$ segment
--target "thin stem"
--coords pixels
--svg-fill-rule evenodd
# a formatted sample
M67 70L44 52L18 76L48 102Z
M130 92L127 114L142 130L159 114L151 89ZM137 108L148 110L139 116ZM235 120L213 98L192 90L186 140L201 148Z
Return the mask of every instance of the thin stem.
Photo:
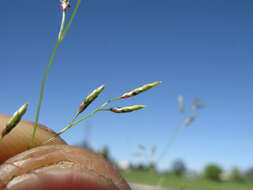
M70 27L77 12L81 2L81 0L77 0L79 1L77 2L74 10L71 16L67 25L62 34L61 40L62 39L63 39Z
M69 123L66 127L61 130L52 137L46 141L42 143L43 145L48 143L54 140L54 139L62 134L74 126L78 124L82 121L92 116L98 112L101 111L105 111L105 109L103 109L105 106L112 102L122 99L123 98L118 97L118 98L111 99L107 101L99 107L89 114L83 117L75 122L73 122ZM80 114L76 114L72 120L73 121L75 121L76 117Z
M69 21L65 29L63 31L65 20L65 16L67 16L63 13L62 18L63 16L62 20L59 34L59 38L56 43L52 53L50 57L49 62L44 72L42 81L40 91L39 101L37 106L35 122L32 134L32 137L30 142L28 146L29 146L30 149L33 145L35 141L35 137L37 128L38 128L39 116L41 108L41 105L43 100L45 84L47 77L49 71L53 63L55 56L56 53L61 41L70 27L76 14L81 2L81 0L78 0L78 1L73 12ZM66 11L62 11L64 12Z
M66 127L61 130L56 134L44 143L42 144L46 144L54 140L54 139L62 134L74 126L78 124L82 121L93 115L99 111L102 111L98 109L96 109L96 110L84 117L77 121L73 123L69 123Z
M62 11L62 18L61 25L58 37L58 41L59 39L61 41L63 38L62 34L64 29L65 22L66 18L66 11Z
M35 139L36 132L38 125L39 117L41 106L43 99L45 84L47 77L49 71L53 63L55 56L56 53L61 41L59 40L57 40L56 44L50 57L49 63L48 64L44 72L42 81L40 91L39 101L37 107L35 123L32 134L32 138L29 144L29 148L31 148L33 146Z
M80 114L78 111L74 116L71 121L72 124Z
M180 126L176 127L171 137L168 142L163 151L158 158L156 163L159 163L164 157L168 152L171 146L172 146L176 139L179 135L182 129L183 127L184 129L184 125L178 125Z
M118 98L114 98L109 100L100 106L101 110L103 108L110 103L115 101L123 99L120 97L116 97Z
M181 131L184 126L183 124L181 125L180 125L177 127L175 129L171 137L168 142L163 151L158 158L156 164L158 164L164 157L168 152L178 136L179 136ZM157 187L161 185L164 179L164 176L161 176L158 181L156 185Z

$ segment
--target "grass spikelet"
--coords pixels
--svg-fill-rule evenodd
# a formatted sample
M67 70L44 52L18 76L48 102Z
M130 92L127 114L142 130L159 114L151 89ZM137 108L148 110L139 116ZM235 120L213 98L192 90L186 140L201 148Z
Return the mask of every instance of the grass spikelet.
M187 118L183 121L183 125L186 127L192 124L192 123L197 117L197 115L193 114L193 115Z
M84 100L81 104L78 111L78 114L82 113L98 96L104 89L104 87L106 86L102 85L100 86L89 94Z
M28 105L29 104L25 104L19 108L13 115L8 122L5 127L1 134L1 138L2 138L11 132L17 125L20 121L22 117L25 113L27 109Z
M125 93L121 96L122 100L124 98L127 98L135 96L152 88L160 84L162 82L160 81L156 81L158 82L149 83L139 87L135 89Z
M109 111L111 111L115 113L126 113L142 109L147 106L143 105L132 105L134 106L119 107L110 108Z

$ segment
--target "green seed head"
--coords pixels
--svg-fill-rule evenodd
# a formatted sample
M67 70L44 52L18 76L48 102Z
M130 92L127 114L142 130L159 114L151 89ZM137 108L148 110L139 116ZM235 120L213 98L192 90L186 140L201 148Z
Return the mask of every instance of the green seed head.
M109 110L115 113L125 113L134 111L142 109L147 106L143 105L132 105L134 106L119 107L110 108Z
M102 85L100 86L89 94L84 100L81 104L79 108L78 113L82 113L89 105L89 104L93 102L104 89L104 87L106 86Z
M162 82L158 81L156 82L150 83L139 87L135 89L125 93L120 97L122 98L127 98L138 95L139 94L152 88L160 84Z
M17 110L10 119L6 125L3 131L2 132L1 136L3 137L9 133L15 128L20 121L22 117L25 113L27 109L28 105L29 104L25 104Z

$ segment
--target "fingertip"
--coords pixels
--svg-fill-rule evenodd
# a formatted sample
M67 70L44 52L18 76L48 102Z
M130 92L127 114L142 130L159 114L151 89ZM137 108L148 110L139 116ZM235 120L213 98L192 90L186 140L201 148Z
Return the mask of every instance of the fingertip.
M42 187L45 189L56 189L58 188L62 190L66 187L70 187L68 189L80 187L87 189L94 190L98 189L103 190L130 190L129 185L111 165L100 156L91 151L79 147L64 145L49 145L47 146L41 146L22 153L6 161L0 168L0 181L2 181L2 187L17 188L28 188ZM32 177L29 181L28 177Z
M27 150L28 150L28 145L31 139L34 125L34 123L29 121L21 121L11 132L3 138L0 144L0 164L1 164L8 159L18 154ZM35 143L34 145L37 146L49 139L50 137L54 136L55 133L50 129L43 125L39 125L37 129ZM10 118L10 116L0 114L0 131L2 131ZM49 143L52 144L65 144L64 140L63 140L59 137L52 142Z

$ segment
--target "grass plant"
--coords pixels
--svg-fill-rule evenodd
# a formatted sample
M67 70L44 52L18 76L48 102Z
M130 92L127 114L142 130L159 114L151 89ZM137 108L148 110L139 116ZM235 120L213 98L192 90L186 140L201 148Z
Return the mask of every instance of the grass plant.
M103 84L91 92L83 101L76 112L73 117L67 125L67 126L58 132L54 136L50 138L46 141L42 143L42 145L46 144L51 141L52 141L57 137L64 133L71 128L76 125L97 113L101 111L110 111L114 113L126 113L142 109L146 106L144 105L134 105L119 107L105 107L113 102L124 99L130 98L137 95L142 93L160 84L162 82L158 81L156 82L149 83L129 91L124 93L118 97L107 100L106 102L99 106L93 111L82 117L78 119L79 115L85 111L85 110L99 95L104 90L105 86ZM40 113L43 100L46 82L49 71L54 62L55 56L60 45L66 35L72 24L75 16L80 6L82 0L77 0L75 7L68 21L67 22L66 12L69 11L70 5L70 0L60 0L61 9L62 15L61 23L57 39L53 50L48 63L44 71L41 83L40 92L36 111L35 122L32 134L31 140L28 144L28 147L31 148L33 147L35 141L36 133L38 126ZM26 103L25 106L21 107L11 118L9 122L6 125L0 136L0 142L3 140L4 136L8 135L17 125L26 111L28 105ZM66 21L67 25L65 26Z
M181 178L171 174L166 173L154 174L156 173L151 174L151 173L144 171L132 170L128 170L126 171L122 171L123 176L130 182L135 183L142 184L146 184L154 186L159 182L161 178L165 179L159 184L164 187L168 187L169 189L182 190L252 190L253 183L252 182L242 183L237 183L232 181L222 182L216 182L204 179L205 178L198 177L193 179Z

